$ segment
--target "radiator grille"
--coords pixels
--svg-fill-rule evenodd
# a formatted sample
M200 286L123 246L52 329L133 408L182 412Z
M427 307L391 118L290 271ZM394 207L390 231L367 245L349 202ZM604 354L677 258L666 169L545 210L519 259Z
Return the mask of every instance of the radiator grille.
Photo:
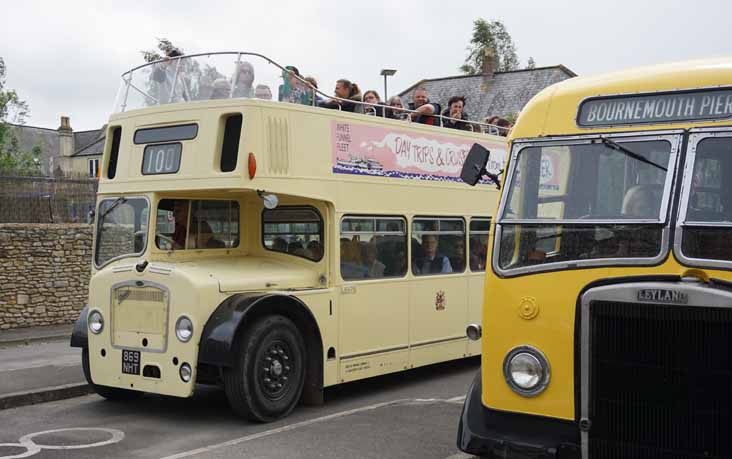
M592 425L589 435L590 458L732 458L732 310L724 308L654 305L596 301L590 304L590 399L589 412Z

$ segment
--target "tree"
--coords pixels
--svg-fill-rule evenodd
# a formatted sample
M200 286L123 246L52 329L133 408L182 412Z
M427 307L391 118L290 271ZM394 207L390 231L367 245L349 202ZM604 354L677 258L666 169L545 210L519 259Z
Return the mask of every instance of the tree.
M37 145L30 152L21 151L18 140L13 127L9 123L23 124L29 112L28 104L20 99L16 91L11 89L6 89L6 67L4 61L0 56L0 175L41 175L41 149Z
M469 52L464 64L459 69L466 74L480 74L482 70L484 61L486 55L486 51L491 50L495 55L494 71L507 71L519 69L519 60L516 52L516 48L510 35L503 24L499 20L489 21L479 18L474 21L472 37L470 41L470 45L465 49Z
M170 56L173 51L177 51L178 53L183 54L183 50L173 45L173 44L169 39L165 38L157 38L158 43L156 47L157 49L142 51L141 52L143 55L143 59L147 62L153 62L162 59L166 56Z

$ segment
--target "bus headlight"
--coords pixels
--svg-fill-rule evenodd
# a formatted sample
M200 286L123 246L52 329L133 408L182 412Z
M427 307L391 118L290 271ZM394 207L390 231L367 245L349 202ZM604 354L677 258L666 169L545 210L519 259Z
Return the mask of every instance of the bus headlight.
M186 316L180 316L176 323L175 329L176 337L182 342L188 342L193 335L193 324L191 320Z
M532 397L537 395L544 391L549 383L550 377L550 368L546 357L536 348L529 346L520 346L509 351L504 360L503 367L504 377L507 383L512 390L520 395L528 397Z
M101 333L104 327L104 320L101 312L97 310L93 310L88 317L88 327L91 332L95 334Z

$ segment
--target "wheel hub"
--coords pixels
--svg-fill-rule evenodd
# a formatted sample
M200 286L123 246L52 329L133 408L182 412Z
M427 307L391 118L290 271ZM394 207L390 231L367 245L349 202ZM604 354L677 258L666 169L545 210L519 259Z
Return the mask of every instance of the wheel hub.
M270 368L271 371L274 376L281 376L283 372L283 365L278 361L280 360L274 360Z
M290 376L293 371L293 366L290 354L290 349L285 342L277 341L268 346L263 353L260 367L260 376L261 386L266 396L271 399L279 399L288 391L290 384Z

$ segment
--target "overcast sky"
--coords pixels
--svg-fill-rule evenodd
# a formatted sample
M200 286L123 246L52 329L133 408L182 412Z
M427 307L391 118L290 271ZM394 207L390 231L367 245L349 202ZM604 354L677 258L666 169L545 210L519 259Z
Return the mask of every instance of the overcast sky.
M389 93L395 93L421 79L457 75L464 60L474 18L500 19L513 37L523 66L531 55L539 66L565 65L581 76L642 65L703 57L732 55L732 0L699 0L695 2L672 0L642 0L466 1L372 0L367 2L325 1L195 1L183 0L154 2L10 0L4 4L0 30L0 54L7 66L7 84L29 103L32 112L26 124L56 129L61 115L69 115L74 130L96 129L103 125L111 112L121 72L142 63L141 50L153 48L157 37L167 37L188 53L223 50L255 51L264 54L283 65L294 64L305 74L315 75L324 91L331 93L335 80L343 76L359 83L362 88L383 91L382 68L397 68L397 74L389 79Z

